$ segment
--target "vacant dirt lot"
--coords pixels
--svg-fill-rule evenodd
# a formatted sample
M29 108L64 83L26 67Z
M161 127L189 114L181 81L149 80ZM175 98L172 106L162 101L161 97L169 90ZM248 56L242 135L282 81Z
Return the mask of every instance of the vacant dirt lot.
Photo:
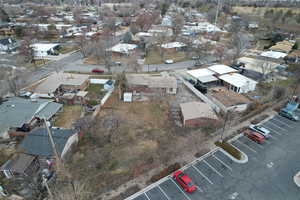
M209 134L205 134L201 129L188 129L175 126L170 116L170 107L169 102L174 100L174 97L156 98L146 102L123 103L118 100L118 95L114 94L104 106L99 115L93 123L91 128L80 143L77 151L73 157L70 167L72 172L76 178L86 181L93 193L98 194L109 191L130 180L152 169L164 166L168 166L175 158L182 157L193 157L195 153L201 151L201 144L205 143L209 138Z

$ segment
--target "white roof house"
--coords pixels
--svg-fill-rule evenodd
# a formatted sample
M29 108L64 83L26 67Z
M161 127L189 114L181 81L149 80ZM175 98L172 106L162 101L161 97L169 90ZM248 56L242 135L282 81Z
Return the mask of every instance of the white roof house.
M177 48L181 48L186 46L186 44L179 42L173 42L169 43L166 43L161 45L161 47L166 49Z
M230 67L226 65L218 64L217 65L213 65L207 68L210 70L220 75L230 73L237 72L237 70Z
M59 46L61 44L53 43L34 43L36 44L32 44L31 47L32 47L34 52L34 56L41 57L47 56L50 53L48 52L52 52L54 48Z
M137 45L134 44L120 43L110 48L109 50L113 52L124 54L129 54L130 52L131 51L137 48Z
M257 82L249 78L238 73L233 73L229 74L226 74L219 76L219 79L223 80L225 83L225 87L226 85L228 89L238 93L247 93L247 92L255 90Z
M187 73L196 79L203 83L206 83L211 82L219 80L214 76L213 75L217 73L214 72L209 70L209 69L204 68L202 69L188 70Z
M283 58L287 56L287 54L285 53L274 51L265 51L267 52L263 52L259 55L266 57L278 59Z

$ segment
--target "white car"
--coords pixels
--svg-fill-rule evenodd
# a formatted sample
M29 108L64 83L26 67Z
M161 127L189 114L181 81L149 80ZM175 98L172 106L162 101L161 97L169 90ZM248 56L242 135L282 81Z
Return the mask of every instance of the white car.
M174 60L170 59L166 60L165 59L165 64L173 64L174 62Z
M261 126L257 125L255 125L251 124L250 126L249 124L249 128L252 130L257 132L261 134L267 139L270 137L270 130L267 129Z

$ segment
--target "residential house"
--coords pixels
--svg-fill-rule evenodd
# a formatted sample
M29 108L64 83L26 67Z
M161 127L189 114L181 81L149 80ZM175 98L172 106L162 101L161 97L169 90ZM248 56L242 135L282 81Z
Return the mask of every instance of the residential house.
M3 164L0 168L0 172L2 172L5 177L9 179L9 178L16 177L30 177L35 175L38 171L40 167L39 160L38 162L37 156L34 156L22 153L20 153L15 156L17 157L12 158Z
M41 119L51 120L55 115L58 112L62 109L62 105L45 99L26 99L18 97L11 97L13 98L8 98L3 101L0 105L0 137L5 138L9 138L9 132L20 131L26 132L36 125L37 122Z
M50 55L54 55L58 54L55 52L60 48L60 44L52 43L34 43L36 44L32 44L31 46L33 50L33 54L35 57L42 58Z
M18 151L26 154L34 156L38 156L40 160L47 158L51 158L55 156L51 142L46 128L40 128L32 131L27 135L18 147ZM71 129L51 128L53 138L57 151L59 155L62 159L66 159L69 153L71 152L73 145L76 145L79 139L79 135L77 130Z
M166 43L161 45L161 47L165 49L166 51L170 52L174 52L183 50L186 46L186 44L179 42L173 42L169 43Z
M286 54L290 53L294 45L295 45L295 41L289 41L286 40L278 42L277 43L269 48L271 51L275 51L284 53L288 53Z
M17 44L16 40L13 39L8 37L9 38L0 39L0 51L7 52L14 50L17 48Z
M114 56L122 56L127 55L127 56L132 54L136 51L137 47L138 46L134 44L120 43L118 44L117 44L109 49L107 50L110 51L111 51Z
M275 59L279 59L283 58L287 56L287 53L284 53L276 51L266 51L264 52L263 52L260 54L261 56Z
M33 90L34 93L41 94L52 94L57 95L65 93L63 92L71 91L84 90L88 87L89 83L89 75L81 74L76 74L60 72L58 73L54 73L49 76L40 84Z
M219 76L219 79L222 80L223 85L228 89L238 93L246 93L255 90L257 82L249 78L238 73L229 73L231 74L226 74Z
M192 79L198 81L203 84L208 85L213 85L217 84L218 80L219 79L215 76L214 76L216 73L206 68L201 68L203 69L188 70L187 73Z
M193 102L181 103L180 106L183 124L186 127L191 127L204 126L210 124L216 125L219 121L217 116L212 108L209 104L201 102L195 101Z
M126 75L127 83L127 92L139 93L148 94L176 94L177 90L177 81L175 77L167 76L154 76L143 74L128 74Z
M215 65L213 65L207 68L208 69L211 71L215 72L215 75L218 76L225 74L237 72L239 71L235 69L226 65L218 64Z

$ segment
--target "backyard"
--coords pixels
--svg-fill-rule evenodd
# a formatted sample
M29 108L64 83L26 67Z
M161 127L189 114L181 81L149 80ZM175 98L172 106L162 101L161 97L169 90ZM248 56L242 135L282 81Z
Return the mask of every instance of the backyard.
M58 127L67 128L72 128L72 124L81 117L82 107L79 105L65 105L63 108L63 112L59 113L57 117L54 122L54 126Z

